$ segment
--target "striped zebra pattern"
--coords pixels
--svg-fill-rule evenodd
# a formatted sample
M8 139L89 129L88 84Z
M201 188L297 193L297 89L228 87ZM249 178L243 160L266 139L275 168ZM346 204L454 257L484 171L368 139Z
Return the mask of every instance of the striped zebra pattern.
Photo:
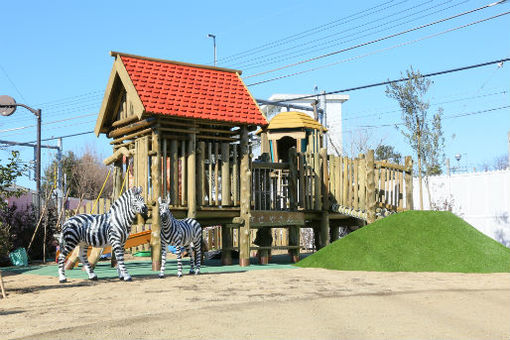
M169 244L176 247L177 263L177 273L178 277L182 277L182 260L181 255L182 247L186 247L190 258L190 274L199 274L200 270L202 253L201 247L202 243L202 230L200 225L196 220L189 218L178 220L174 218L169 208L169 199L163 201L160 196L158 199L159 205L159 209L161 220L161 248L162 263L159 277L163 279L165 269L167 248Z
M141 194L142 186L129 189L115 201L108 212L104 214L82 214L71 217L63 224L60 245L61 252L58 259L59 271L59 279L60 283L66 282L65 269L65 260L67 255L72 252L77 245L80 245L80 250L79 257L84 266L90 280L97 280L97 276L93 271L88 262L86 254L89 246L98 247L103 247L110 244L118 262L117 270L120 279L127 281L131 281L131 277L126 270L124 262L124 246L129 234L130 228L137 214L142 214L146 219L148 209Z

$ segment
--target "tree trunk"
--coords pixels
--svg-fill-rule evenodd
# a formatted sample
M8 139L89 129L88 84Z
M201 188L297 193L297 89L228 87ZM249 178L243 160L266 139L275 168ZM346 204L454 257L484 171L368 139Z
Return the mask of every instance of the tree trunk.
M421 157L422 159L421 150L421 134L422 133L418 132L418 149L417 153L418 159L418 167L419 187L419 194L420 210L423 210L423 195L422 176L422 168Z

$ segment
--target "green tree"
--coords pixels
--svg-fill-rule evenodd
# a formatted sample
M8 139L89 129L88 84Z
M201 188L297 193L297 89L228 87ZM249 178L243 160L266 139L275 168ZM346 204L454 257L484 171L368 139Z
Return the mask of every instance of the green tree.
M418 163L419 190L420 202L420 209L423 209L423 190L422 179L424 173L427 179L429 175L441 172L441 164L444 157L444 140L441 123L442 109L439 109L437 113L433 115L432 120L428 119L429 103L425 100L425 96L431 84L430 80L424 78L419 71L415 71L411 66L404 77L408 80L401 82L393 82L386 87L386 95L390 98L397 100L402 112L401 116L403 128L399 129L411 147L416 152ZM424 172L423 165L426 167Z
M4 165L0 163L0 208L5 208L6 204L5 199L14 196L19 197L23 192L23 190L15 187L15 180L22 175L27 171L27 166L22 164L19 155L19 151L12 151L7 163Z
M19 197L24 191L15 187L15 180L26 172L27 167L21 163L18 151L13 151L6 164L0 164L0 215L3 215L8 209L6 198L14 196ZM0 257L6 256L12 244L10 237L10 225L0 221Z
M402 155L398 152L396 152L393 146L392 146L381 144L376 148L375 153L375 160L387 160L395 163L400 164L400 163L402 159Z

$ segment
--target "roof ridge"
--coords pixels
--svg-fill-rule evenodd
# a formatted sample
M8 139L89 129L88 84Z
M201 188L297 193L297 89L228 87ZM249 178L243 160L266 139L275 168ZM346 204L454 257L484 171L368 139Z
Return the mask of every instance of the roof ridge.
M197 64L183 62L171 60L162 59L143 56L125 53L113 51L110 51L110 55L114 57L118 56L122 56L132 58L145 60L173 64L192 67L199 68L214 70L225 72L242 74L242 71L240 70L225 68L213 66Z

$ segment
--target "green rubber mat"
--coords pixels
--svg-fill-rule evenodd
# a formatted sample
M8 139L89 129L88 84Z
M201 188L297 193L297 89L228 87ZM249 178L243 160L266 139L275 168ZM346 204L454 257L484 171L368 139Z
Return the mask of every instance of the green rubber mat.
M252 259L250 266L242 267L237 264L222 266L219 260L206 260L201 267L201 273L215 273L244 272L254 270L277 269L289 269L296 268L292 264L286 263L275 262L264 265L256 264L256 260ZM58 267L55 263L48 265L35 265L24 267L7 267L1 269L4 271L18 273L22 273L58 277ZM141 276L155 276L159 273L152 271L152 265L150 260L142 260L138 261L130 261L126 262L126 266L129 273L132 277ZM104 278L117 278L117 268L112 268L109 261L107 262L99 262L94 270L99 279ZM66 277L76 279L87 279L87 275L80 265L72 270L66 270ZM177 260L167 260L165 274L170 276L177 275ZM186 274L189 272L189 259L183 259L183 273Z

